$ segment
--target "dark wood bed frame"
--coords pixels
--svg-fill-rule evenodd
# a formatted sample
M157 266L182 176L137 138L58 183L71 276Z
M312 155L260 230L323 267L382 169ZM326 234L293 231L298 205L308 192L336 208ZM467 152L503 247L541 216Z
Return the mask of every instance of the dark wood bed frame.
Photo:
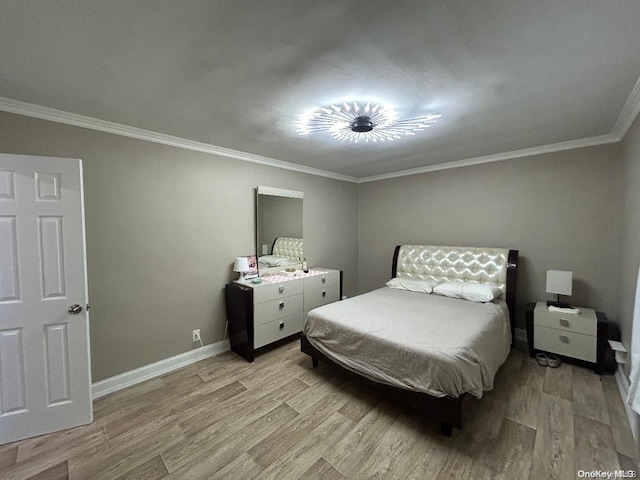
M428 418L439 421L442 434L446 436L451 436L453 427L462 429L462 406L466 397L466 393L457 398L448 396L442 397L437 397L421 392L417 392L386 385L366 379L366 381L391 392L402 401L416 408ZM506 302L509 308L509 313L512 336L512 349L515 344L515 322L518 258L518 250L509 250L507 265L506 296ZM313 366L317 367L320 360L342 367L317 349L309 342L303 332L301 338L301 351L311 357ZM392 266L392 278L396 278L398 256L401 245L395 247Z

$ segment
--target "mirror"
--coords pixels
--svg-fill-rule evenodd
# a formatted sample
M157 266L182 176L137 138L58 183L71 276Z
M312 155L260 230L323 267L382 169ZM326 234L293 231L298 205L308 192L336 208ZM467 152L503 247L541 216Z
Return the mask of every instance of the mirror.
M303 250L303 192L263 186L258 186L256 192L256 251L258 255L260 274L281 271L287 268L300 268L300 261L304 257Z

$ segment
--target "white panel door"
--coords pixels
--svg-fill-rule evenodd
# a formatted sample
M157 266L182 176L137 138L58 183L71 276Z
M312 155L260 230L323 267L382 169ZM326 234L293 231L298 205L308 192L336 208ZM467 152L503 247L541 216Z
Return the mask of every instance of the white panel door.
M92 419L88 324L84 216L81 160L0 154L0 444L89 423Z

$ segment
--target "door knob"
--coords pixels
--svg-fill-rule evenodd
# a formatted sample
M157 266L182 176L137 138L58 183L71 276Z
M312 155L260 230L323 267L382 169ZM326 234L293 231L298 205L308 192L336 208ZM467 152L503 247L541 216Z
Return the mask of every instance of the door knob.
M71 314L79 314L82 310L82 306L78 305L79 304L75 304L71 306L70 306L68 310L68 313Z

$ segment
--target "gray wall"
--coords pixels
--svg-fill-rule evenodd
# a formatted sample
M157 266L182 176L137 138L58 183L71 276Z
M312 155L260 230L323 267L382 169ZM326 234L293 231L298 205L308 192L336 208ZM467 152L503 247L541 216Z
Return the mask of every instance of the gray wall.
M392 249L398 242L512 247L520 250L519 299L518 318L521 328L525 303L546 298L544 287L546 269L554 268L574 271L574 304L598 308L620 322L625 343L630 343L634 291L640 256L640 125L637 120L621 144L581 149L374 182L359 185L208 155L0 112L0 152L83 158L84 163L93 378L94 382L189 350L197 346L191 343L191 329L201 328L205 344L221 340L224 330L223 285L237 276L230 270L234 257L255 251L255 186L262 185L303 191L305 255L311 264L345 270L345 294L352 295L379 287L390 277Z
M225 329L224 285L238 275L231 271L234 256L255 252L255 186L266 185L304 192L304 224L305 254L311 264L344 270L345 293L352 296L357 290L357 185L349 183L213 156L0 112L0 152L79 158L83 159L84 170L89 284L92 369L94 382L199 347L191 342L191 330L200 327L204 344L221 340Z
M622 180L621 184L622 204L620 212L621 223L620 248L620 273L617 285L618 322L620 326L623 344L631 346L631 338L636 284L640 259L640 117L635 120L620 146ZM626 366L626 373L629 374L630 362Z
M546 269L566 269L574 272L574 292L570 300L573 304L597 308L612 316L616 316L616 302L618 259L617 246L619 235L619 165L616 146L601 146L440 171L362 184L359 193L359 285L362 292L382 286L390 275L392 250L396 244L422 244L507 247L520 250L520 262L517 318L519 327L523 328L524 308L527 302L546 300L545 283Z

